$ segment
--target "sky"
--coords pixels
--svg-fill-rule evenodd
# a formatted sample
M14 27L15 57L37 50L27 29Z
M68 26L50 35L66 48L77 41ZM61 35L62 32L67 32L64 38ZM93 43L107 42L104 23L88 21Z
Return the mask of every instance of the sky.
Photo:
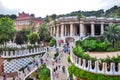
M97 10L102 9L106 10L114 6L115 5L116 5L120 6L120 0L0 0L0 14L14 14L18 15L19 12L23 12L31 14L31 13L35 14L36 17L45 17L47 15L55 14L59 15L60 14L64 14L69 13L73 11L76 11L80 10L85 11Z

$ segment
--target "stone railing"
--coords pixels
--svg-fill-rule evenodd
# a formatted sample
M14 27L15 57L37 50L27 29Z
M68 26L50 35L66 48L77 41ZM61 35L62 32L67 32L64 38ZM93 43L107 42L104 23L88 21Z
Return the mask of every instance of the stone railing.
M99 61L95 61L94 63L90 60L82 59L78 57L72 53L71 52L71 57L70 55L72 63L74 63L76 67L77 67L83 70L94 73L98 74L111 75L120 75L120 64L119 62L116 66L115 63L110 62L112 63L108 66L109 65L105 62L101 63L102 64L101 67Z
M38 54L44 52L48 51L47 50L47 48L45 47L41 47L43 48L39 48L27 49L20 50L10 51L3 51L3 52L1 57L4 58L13 58L20 57L33 55Z

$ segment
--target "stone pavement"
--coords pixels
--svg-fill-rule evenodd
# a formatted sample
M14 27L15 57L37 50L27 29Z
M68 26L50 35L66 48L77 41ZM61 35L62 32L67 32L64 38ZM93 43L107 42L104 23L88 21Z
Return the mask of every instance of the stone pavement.
M54 66L52 65L53 59L52 59L54 55L55 51L55 49L53 50L51 50L49 55L50 55L48 59L47 66L51 67L52 69L59 65L60 65L60 69L58 66L58 73L59 73L57 78L57 76L52 70L53 74L53 80L67 80L68 76L67 78L67 70L65 70L65 73L63 73L62 68L62 66L65 66L65 69L67 69L68 65L69 65L67 59L68 54L66 53L62 53L62 57L61 57L60 61L56 62L58 63L54 62Z

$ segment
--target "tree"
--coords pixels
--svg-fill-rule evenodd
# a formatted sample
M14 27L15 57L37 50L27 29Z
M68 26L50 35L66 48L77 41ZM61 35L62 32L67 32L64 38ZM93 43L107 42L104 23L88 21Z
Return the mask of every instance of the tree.
M11 39L12 40L14 36L15 32L16 34L15 24L14 26L14 21L12 19L8 18L4 17L6 18L0 18L0 43L3 43Z
M120 28L118 27L114 24L110 24L110 25L106 27L103 35L105 39L106 38L112 45L113 47L115 42L116 41L120 40Z
M78 15L77 13L77 18L79 22L79 29L80 27L80 21L83 16L80 12Z
M39 38L39 36L36 32L32 32L34 33L30 33L28 36L28 40L29 39L31 44L35 44L35 42L37 42Z
M79 22L80 22L80 21L83 16L80 12L78 15L77 13L77 18Z
M46 41L49 42L51 38L51 36L47 26L45 23L42 23L39 27L38 33L40 37L40 41L44 41L42 42Z
M16 35L15 42L18 44L23 44L27 42L28 40L28 39L27 35L30 34L31 31L32 33L31 28L22 28L22 30L17 32Z
M114 17L120 18L120 8L119 8L116 13L116 16Z

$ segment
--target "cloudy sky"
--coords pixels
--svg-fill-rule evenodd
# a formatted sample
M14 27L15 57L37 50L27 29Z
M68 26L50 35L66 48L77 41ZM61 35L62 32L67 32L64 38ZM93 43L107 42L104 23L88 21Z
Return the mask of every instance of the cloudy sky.
M80 10L85 11L96 10L103 9L105 10L110 8L114 6L115 5L119 5L120 7L120 0L0 0L0 13L5 14L18 14L18 12L23 12L23 11L27 13L34 13L36 17L41 16L41 17L45 17L46 15L50 15L55 13L56 14L62 14L69 13L73 11L77 11Z

